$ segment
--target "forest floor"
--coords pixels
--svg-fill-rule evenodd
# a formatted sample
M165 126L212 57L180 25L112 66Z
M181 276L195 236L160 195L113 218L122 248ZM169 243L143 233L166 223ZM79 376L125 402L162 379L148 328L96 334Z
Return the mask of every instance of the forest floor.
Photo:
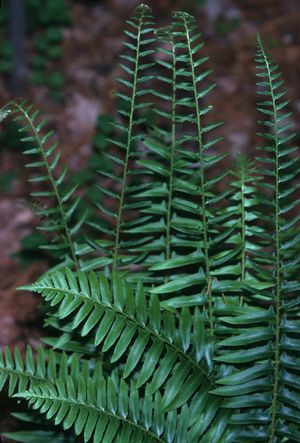
M205 52L211 56L210 67L214 70L213 78L217 86L209 97L215 109L214 118L225 122L222 131L224 139L219 150L228 150L233 157L240 151L251 156L256 143L255 70L256 32L260 32L282 69L285 78L296 130L300 129L300 92L299 87L300 65L300 4L292 0L281 2L274 0L210 0L203 2L176 0L147 1L152 7L160 25L167 24L171 10L190 8L195 13L206 43ZM64 29L62 60L55 61L55 69L61 72L66 79L62 101L57 102L52 99L48 87L29 84L24 95L43 111L60 142L64 158L71 170L80 172L82 165L86 163L91 153L91 145L98 115L103 114L115 115L116 110L114 92L117 87L116 78L119 74L117 57L121 50L125 19L130 16L134 7L139 3L135 0L109 0L101 2L70 2L71 8L72 24ZM30 209L20 203L20 199L27 199L31 188L27 184L21 152L1 144L0 149L1 163L0 204L0 348L18 346L24 350L27 343L37 346L41 332L41 322L38 312L38 297L14 290L19 286L33 281L47 269L47 261L21 260L17 256L23 238L31 232L38 220ZM0 79L0 106L11 98L7 79L3 75ZM9 430L14 426L6 416L0 426L0 431ZM4 397L0 397L0 409L10 411L11 405L5 403ZM31 54L32 46L30 39L26 44ZM5 176L10 182L10 187L5 182Z

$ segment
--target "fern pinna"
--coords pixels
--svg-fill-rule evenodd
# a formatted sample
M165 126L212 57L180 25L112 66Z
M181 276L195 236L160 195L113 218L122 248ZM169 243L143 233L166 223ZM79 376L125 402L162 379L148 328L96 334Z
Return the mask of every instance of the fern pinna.
M205 120L211 108L206 97L213 86L209 82L210 69L204 68L207 56L197 56L203 45L194 20L188 13L175 12L171 26L155 31L150 8L142 4L137 10L126 33L130 40L124 43L131 55L123 55L126 78L119 79L127 91L118 95L122 101L120 122L117 126L123 135L121 140L111 140L113 151L106 154L117 165L114 173L98 172L112 180L112 189L101 188L115 203L115 213L96 201L99 209L114 218L114 231L105 230L97 220L87 221L103 236L94 240L74 241L86 218L81 216L74 224L72 218L78 203L74 188L67 193L62 186L66 173L57 171L59 156L55 145L45 148L50 134L43 135L42 123L37 123L37 114L24 102L11 102L1 110L1 119L13 114L22 124L33 146L24 154L40 157L27 166L47 171L32 180L51 186L33 195L57 200L55 208L39 206L43 216L52 220L41 227L54 234L53 247L60 251L61 265L50 270L35 283L20 289L38 292L48 309L46 324L56 329L58 336L44 338L44 346L35 351L28 347L23 361L18 349L12 354L9 348L0 353L0 389L8 382L8 394L29 405L28 413L18 412L15 417L27 424L27 430L5 434L8 438L22 442L43 441L69 443L84 441L111 443L142 442L183 443L296 442L300 441L299 416L299 262L299 227L296 147L291 146L290 118L278 69L258 39L258 93L264 98L258 105L264 131L258 135L265 140L255 161L239 157L233 170L213 175L212 170L226 155L214 152L221 137L209 135L220 124ZM157 118L148 127L144 115L150 106ZM224 177L231 183L225 191L217 191Z

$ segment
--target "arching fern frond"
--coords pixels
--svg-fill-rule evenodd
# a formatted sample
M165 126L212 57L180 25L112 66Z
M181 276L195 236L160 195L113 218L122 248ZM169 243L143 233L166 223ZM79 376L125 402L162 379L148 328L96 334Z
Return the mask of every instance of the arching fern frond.
M47 302L57 307L57 318L64 319L73 318L71 329L80 331L83 336L89 336L94 343L106 356L105 360L113 365L117 364L124 379L128 380L135 379L136 388L145 390L146 396L161 395L161 411L178 412L187 404L189 408L189 425L204 437L222 426L227 427L230 413L223 417L217 412L222 403L222 398L216 399L208 393L214 387L214 382L211 341L206 340L205 317L197 307L193 313L187 308L174 313L162 310L156 296L152 296L149 302L140 283L134 293L124 278L118 273L114 274L111 282L102 274L91 273L87 275L80 273L76 276L68 270L47 275L35 284L25 288L41 293ZM206 414L206 405L210 405ZM206 418L203 423L203 413Z
M180 397L186 394L186 389L189 385L189 398L195 393L200 384L213 385L213 380L210 374L212 364L210 352L206 351L204 318L197 308L193 314L186 308L176 315L168 311L161 311L158 299L155 295L148 301L142 286L138 285L135 295L124 278L115 273L111 282L102 274L91 273L87 276L81 272L76 276L68 269L63 272L58 272L44 276L35 284L22 288L40 293L50 305L58 307L57 316L61 319L73 317L72 328L81 330L82 337L92 333L94 344L101 347L102 352L109 352L112 364L122 360L124 367L123 377L128 378L135 369L139 373L137 382L138 388L148 383L148 391L154 393L163 385L168 376L175 380L167 384L163 398L164 407L180 402ZM176 331L177 322L179 326L179 335Z
M82 435L85 441L91 440L95 443L121 442L125 443L133 440L137 442L165 442L159 435L164 429L164 421L159 413L153 417L153 407L159 410L158 405L160 400L157 395L156 398L148 397L143 400L139 399L138 392L133 383L129 388L123 380L119 381L112 378L107 379L95 372L94 377L86 378L82 374L76 379L69 377L63 380L59 379L52 384L35 384L27 391L17 394L17 397L26 399L34 409L38 409L46 415L47 419L53 419L56 425L62 424L65 430L74 427L76 435Z
M53 249L60 252L63 257L69 256L73 262L74 266L79 269L78 259L76 255L74 237L78 232L84 222L87 214L83 215L73 227L71 221L81 197L74 197L76 187L66 192L62 192L62 185L68 169L64 168L62 172L58 173L57 168L61 153L57 147L57 143L53 142L49 147L47 144L53 134L53 130L43 134L42 128L47 124L45 119L38 121L39 111L34 111L32 105L28 105L25 101L21 102L14 101L9 103L6 107L10 112L10 115L14 116L14 121L21 122L20 132L25 132L26 136L21 140L32 144L32 148L24 150L24 154L31 157L36 157L36 161L29 161L26 165L27 168L38 169L38 175L30 179L30 182L37 183L46 183L50 189L43 191L30 192L34 198L44 198L55 199L56 205L48 208L41 204L36 212L41 218L41 225L38 229L54 234L52 244L40 246L47 249ZM43 175L39 175L41 170Z
M65 430L73 426L77 435L83 434L85 441L89 441L93 433L94 442L118 441L123 442L129 441L134 431L137 441L165 441L158 438L162 431L156 433L157 419L164 430L164 424L161 418L160 409L161 400L158 393L155 398L148 396L144 401L144 406L141 410L141 400L134 385L128 386L116 376L105 379L100 366L96 365L92 371L87 362L80 362L76 354L68 361L66 354L52 353L46 356L43 350L39 349L38 362L34 365L32 355L32 350L28 348L26 361L28 373L22 375L15 397L27 399L32 408L40 410L49 420L53 419L55 425L62 425ZM15 388L16 371L22 372L20 368L21 362L18 352L16 356L16 363L12 359L10 354L7 350L5 365L2 361L1 375L5 380L8 375L10 379L10 390L11 396ZM152 413L154 406L157 412L154 417ZM151 433L151 427L155 428Z
M146 395L142 394L133 380L129 384L120 378L117 371L113 371L111 377L105 376L99 363L91 365L72 356L68 361L66 355L57 353L57 361L64 364L57 371L52 357L40 353L35 371L28 375L29 381L26 386L20 386L14 397L27 400L32 408L45 415L47 420L52 422L65 430L74 429L76 436L83 436L85 441L102 442L146 442L179 443L183 441L190 443L207 442L212 438L218 441L226 430L227 438L222 441L230 442L229 437L234 434L227 428L230 414L218 412L219 401L215 399L212 403L208 400L206 386L202 387L199 394L195 394L189 407L184 403L177 411L173 409L166 410L164 406L164 400L159 391L152 395L146 387ZM20 441L27 441L28 436L43 435L43 431L36 432L20 433ZM44 435L48 438L53 434L49 433ZM46 373L47 377L37 375ZM61 441L68 443L68 438ZM184 397L189 397L185 392ZM186 389L191 390L187 385Z
M13 395L17 391L23 391L28 387L31 382L41 383L45 381L52 381L59 377L65 377L70 374L70 369L72 366L72 371L79 369L79 354L73 354L69 356L64 353L59 353L51 350L46 352L43 348L39 348L36 356L34 356L31 346L27 346L24 363L21 356L20 351L16 348L13 356L10 350L7 347L4 352L0 351L0 391L8 379L9 383L9 396ZM85 370L88 368L85 365Z
M15 397L27 400L32 408L46 415L47 420L53 420L55 425L60 425L66 430L73 427L76 435L83 435L85 441L103 442L114 441L122 443L129 441L152 442L181 442L182 440L193 443L198 443L199 431L202 436L212 423L217 410L205 414L206 419L205 426L199 412L205 405L205 395L200 406L197 394L190 410L185 404L177 413L173 410L165 411L164 400L160 393L151 394L147 386L147 396L142 396L135 383L131 381L129 385L114 372L108 378L103 375L101 367L98 363L90 365L84 360L80 361L77 354L67 358L66 354L54 353L47 354L41 349L38 354L37 364L33 364L32 354L25 359L30 367L27 374L23 374L27 381L19 384ZM10 376L11 395L15 389L15 369L22 365L17 354L17 359L15 363L7 351L6 364L2 363L1 374L7 371L4 376ZM218 433L219 426L215 425L214 432ZM227 423L223 417L222 423L225 427ZM194 416L198 409L198 416Z

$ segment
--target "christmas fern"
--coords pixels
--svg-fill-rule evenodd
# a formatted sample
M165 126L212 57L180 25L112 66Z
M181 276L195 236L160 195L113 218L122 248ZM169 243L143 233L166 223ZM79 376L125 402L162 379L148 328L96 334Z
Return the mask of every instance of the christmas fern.
M5 434L9 439L22 442L56 442L183 443L300 442L299 305L299 193L296 148L290 144L293 137L283 83L278 69L259 38L257 58L258 94L264 98L256 105L262 117L261 145L256 158L248 160L239 155L234 169L215 174L225 156L216 152L216 145L221 139L218 127L207 115L213 109L207 100L213 85L209 81L208 58L201 53L203 43L193 17L183 12L174 12L172 25L155 30L150 7L141 4L130 21L121 67L120 117L116 127L122 137L110 141L112 148L106 154L115 164L114 172L99 171L99 175L111 179L110 188L99 187L110 198L112 210L96 201L95 206L113 221L109 230L98 220L87 220L98 233L94 239L81 234L86 215L74 218L79 199L74 188L67 191L63 187L67 171L58 167L60 154L55 144L47 145L52 133L44 132L45 121L38 123L37 112L24 102L11 102L0 111L1 120L11 115L18 120L32 147L23 153L36 158L26 165L38 171L31 181L46 184L34 197L50 201L47 205L36 203L43 220L40 228L53 235L49 247L58 251L61 264L50 270L36 282L20 289L39 293L47 310L46 325L56 329L56 337L48 337L38 350L27 347L26 355L7 349L0 353L0 389L7 385L9 394L28 406L28 413L15 413L15 417L28 426L27 430ZM150 123L144 117L150 108L155 116Z

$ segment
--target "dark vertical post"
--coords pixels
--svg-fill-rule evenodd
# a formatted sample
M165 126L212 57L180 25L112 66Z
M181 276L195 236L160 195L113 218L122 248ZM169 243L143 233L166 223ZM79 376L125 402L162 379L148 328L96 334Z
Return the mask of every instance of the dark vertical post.
M10 23L10 37L13 53L13 71L11 77L11 87L13 95L19 95L23 93L25 88L27 77L26 48L26 21L25 0L8 0Z

